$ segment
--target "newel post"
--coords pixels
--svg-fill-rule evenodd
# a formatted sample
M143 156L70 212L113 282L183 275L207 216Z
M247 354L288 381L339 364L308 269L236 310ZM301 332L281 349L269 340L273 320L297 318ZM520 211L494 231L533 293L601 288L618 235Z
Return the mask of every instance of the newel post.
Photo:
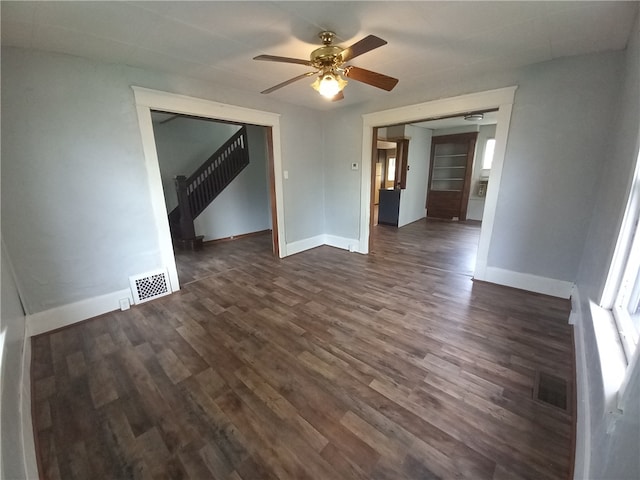
M188 197L187 189L186 176L175 176L175 182L180 216L179 227L181 240L182 239L186 240L195 238L195 230Z

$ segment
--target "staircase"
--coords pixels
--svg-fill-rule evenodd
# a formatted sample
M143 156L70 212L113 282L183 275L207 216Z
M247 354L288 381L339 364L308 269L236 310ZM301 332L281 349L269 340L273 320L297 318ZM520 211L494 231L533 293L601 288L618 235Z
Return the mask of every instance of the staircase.
M169 213L169 223L174 244L180 248L197 249L202 245L202 236L196 236L193 220L204 211L207 206L224 190L249 163L249 159L246 126L244 126L224 144L189 177L177 176L175 180L178 202L178 206Z

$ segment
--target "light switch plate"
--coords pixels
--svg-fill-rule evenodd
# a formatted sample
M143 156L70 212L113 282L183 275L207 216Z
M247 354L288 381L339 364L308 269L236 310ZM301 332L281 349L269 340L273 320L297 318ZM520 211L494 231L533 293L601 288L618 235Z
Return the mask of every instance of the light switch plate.
M351 170L358 170L359 166L357 162L353 162L352 164L351 162Z

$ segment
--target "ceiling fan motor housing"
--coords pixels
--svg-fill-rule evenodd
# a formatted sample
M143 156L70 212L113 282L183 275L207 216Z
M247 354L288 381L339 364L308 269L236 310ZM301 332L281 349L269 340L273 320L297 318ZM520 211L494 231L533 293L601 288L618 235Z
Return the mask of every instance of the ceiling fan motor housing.
M340 65L341 61L340 53L341 54L343 50L340 46L328 45L319 48L313 51L310 56L310 60L314 67L321 69L329 67L336 67Z
M338 67L343 63L340 54L345 50L339 46L331 45L336 33L329 31L323 31L317 36L323 41L323 46L313 51L310 55L310 61L313 66L324 72L330 71Z

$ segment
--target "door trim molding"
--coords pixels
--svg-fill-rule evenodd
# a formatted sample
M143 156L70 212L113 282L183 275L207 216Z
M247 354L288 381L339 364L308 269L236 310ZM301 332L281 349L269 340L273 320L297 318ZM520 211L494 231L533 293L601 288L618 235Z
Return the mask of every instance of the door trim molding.
M488 253L493 231L498 194L500 186L513 103L517 86L503 88L469 94L371 113L362 115L363 121L361 185L361 202L359 244L359 253L369 253L370 216L372 157L373 128L413 122L441 116L449 116L473 111L497 108L496 146L487 191L474 277L480 280L486 279Z
M173 93L132 86L134 94L149 185L154 220L157 229L158 243L163 264L162 266L167 268L172 291L180 290L168 219L168 214L165 203L151 117L151 109L168 112L269 127L271 131L271 142L273 161L273 170L270 174L270 181L275 197L275 216L272 211L273 234L277 236L278 256L282 257L285 250L283 243L284 235L284 215L280 126L280 114L256 110Z

